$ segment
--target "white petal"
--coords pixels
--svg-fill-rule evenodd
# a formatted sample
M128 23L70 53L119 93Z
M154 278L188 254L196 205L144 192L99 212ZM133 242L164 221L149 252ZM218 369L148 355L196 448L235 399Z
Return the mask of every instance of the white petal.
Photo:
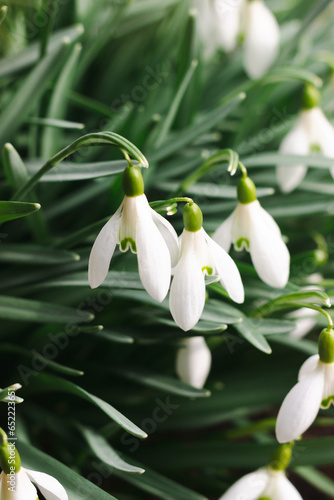
M285 244L282 239L279 228L274 220L260 205L257 200L247 206L253 205L251 212L250 212L252 220L250 231L250 252L253 264L260 278L271 287L282 288L286 286L289 277L290 259L290 254Z
M29 479L22 466L20 470L16 475L14 480L9 477L11 476L2 472L0 476L1 485L0 486L0 496L1 500L35 500L38 498L36 489ZM15 491L8 491L10 487L15 487Z
M45 496L46 500L68 500L68 496L64 488L57 479L47 474L40 472L24 469L28 476L37 486L43 495Z
M305 155L309 153L310 147L310 140L303 122L302 116L301 116L294 127L286 136L281 143L279 151L283 153L301 155ZM277 181L282 191L288 193L295 189L301 182L306 174L307 168L305 165L289 166L285 166L281 165L276 168Z
M171 259L170 254L164 239L153 220L151 211L145 195L137 196L137 221L136 242L139 274L142 284L151 297L160 302L166 297L169 287L171 276Z
M305 377L293 387L284 400L278 414L276 425L276 434L277 440L281 443L285 443L297 439L308 429L315 419L319 411L322 399L324 384L324 370L320 366L315 372Z
M176 232L171 224L163 217L155 211L156 210L151 209L153 220L163 237L166 243L170 253L171 257L171 261L172 267L175 267L180 257L180 249L179 240Z
M203 272L195 251L196 245L195 239L199 237L198 233L190 233L184 229L182 237L182 244L183 248L181 258L175 269L174 277L171 285L169 305L172 316L179 327L185 331L189 330L195 326L201 316L205 303L205 282Z
M225 250L214 241L205 233L207 243L213 259L217 273L220 277L221 283L228 293L233 301L240 303L244 303L244 290L239 271L233 259L227 254Z
M177 352L176 365L176 371L181 380L197 388L203 388L211 368L211 352L206 343L203 337L193 337L182 341L182 345Z
M262 0L254 0L248 4L246 24L245 39L244 66L246 71L251 78L255 79L263 76L275 60L279 50L280 35L279 26L275 17Z
M235 219L236 211L233 211L231 215L218 227L214 233L212 238L227 252L229 251L232 241L232 236L233 226Z
M283 471L278 472L274 471L269 475L271 475L267 489L261 494L265 498L269 498L273 500L303 500L301 496L297 490L289 480L288 480Z
M314 112L317 113L317 118L316 122L318 126L317 129L318 139L317 141L319 144L323 155L330 158L334 158L334 129L332 125L328 120L320 108L316 107ZM330 172L334 178L334 164Z
M120 216L122 204L111 218L103 227L97 237L92 248L89 259L88 276L90 287L95 288L102 284L106 277L109 269L111 259L118 241L120 222Z
M300 381L304 378L310 375L316 371L318 367L319 363L319 356L320 355L316 354L307 359L300 368L298 376L298 381Z
M262 469L246 475L240 479L224 494L218 500L258 500L267 485L269 478L269 473L265 469Z
M216 20L216 29L215 33L218 44L227 52L233 51L236 46L240 27L240 9L243 3L242 1L233 2L233 5L229 5L225 0L215 0L214 4Z

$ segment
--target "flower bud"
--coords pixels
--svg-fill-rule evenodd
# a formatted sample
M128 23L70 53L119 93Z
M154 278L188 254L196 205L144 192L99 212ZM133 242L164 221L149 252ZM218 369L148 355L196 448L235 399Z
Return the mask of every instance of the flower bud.
M256 192L256 188L254 183L248 176L240 179L237 188L237 193L238 201L243 204L248 204L256 200L257 199Z
M123 189L126 196L130 197L134 197L139 196L144 194L144 183L143 178L141 172L139 168L135 166L127 166L123 172L122 183Z
M329 364L334 362L334 330L329 327L321 331L318 341L318 349L320 360L323 363Z
M202 212L198 205L192 202L185 204L183 211L183 220L185 229L190 232L196 232L200 230L202 226L203 222L203 217Z
M21 462L19 454L16 448L15 444L11 444L7 442L3 442L0 448L0 465L5 474L9 474L12 472L18 473L21 467Z
M321 96L319 91L315 86L310 84L306 84L304 89L303 100L303 108L306 109L311 109L319 105L319 104L321 100Z

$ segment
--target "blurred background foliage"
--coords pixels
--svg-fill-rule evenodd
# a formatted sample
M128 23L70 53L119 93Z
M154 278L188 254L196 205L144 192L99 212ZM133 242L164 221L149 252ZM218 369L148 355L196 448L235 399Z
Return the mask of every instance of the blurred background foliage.
M329 171L331 161L320 156L304 159L311 169L295 193L283 196L277 188L274 167L279 162L278 145L293 124L300 108L304 82L322 85L322 106L329 120L334 118L333 68L334 10L330 0L271 0L267 2L280 23L282 36L280 54L275 66L260 81L250 81L243 72L240 47L230 56L218 51L211 61L205 60L196 29L196 16L187 0L8 0L8 13L0 28L0 107L0 145L3 151L0 185L1 199L41 204L42 209L28 217L3 223L0 234L1 387L17 382L24 386L18 393L25 401L16 407L18 447L25 466L54 474L67 489L70 500L88 498L130 500L138 499L199 500L218 497L241 474L267 463L276 447L273 431L278 407L295 380L301 362L317 350L316 339L323 322L321 316L305 340L292 337L296 321L287 314L290 293L300 292L303 300L323 305L321 293L304 291L303 287L313 283L330 294L334 288L334 183ZM246 288L246 303L240 308L232 305L219 284L208 285L209 300L199 323L192 332L183 333L172 323L167 301L157 305L142 289L133 255L116 253L107 281L96 292L88 288L87 261L92 243L103 223L121 203L122 154L105 146L85 148L48 172L24 200L16 200L15 193L49 157L85 133L113 131L129 139L147 156L151 168L145 172L146 193L150 201L167 199L180 189L181 182L215 152L226 147L237 151L258 187L262 205L276 218L287 240L292 259L290 283L284 290L271 289L261 282L251 266L248 254L234 254ZM306 500L334 498L333 467L334 460L333 409L319 415L318 421L295 448L290 477ZM235 181L222 165L181 194L192 196L203 210L205 230L212 233L236 205ZM182 337L204 335L213 354L212 370L205 389L195 389L176 379L175 354ZM255 312L260 305L279 297L286 308L261 319ZM180 213L168 218L180 233L182 226ZM5 428L7 416L4 403L1 407L1 425ZM294 157L285 157L286 164L296 164Z

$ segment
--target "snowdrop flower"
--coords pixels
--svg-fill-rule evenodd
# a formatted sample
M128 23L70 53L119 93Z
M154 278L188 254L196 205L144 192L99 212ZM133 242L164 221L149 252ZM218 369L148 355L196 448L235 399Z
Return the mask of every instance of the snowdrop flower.
M302 497L293 485L287 478L285 474L285 470L291 459L291 444L282 446L278 449L272 462L268 467L260 469L256 471L246 475L239 480L221 496L219 500L302 500Z
M33 483L35 483L46 500L68 500L68 496L63 486L53 477L44 473L26 469L21 466L20 458L15 446L7 442L7 437L3 431L1 431L4 440L0 450L0 460L2 471L0 475L0 496L1 500L38 500L38 493Z
M194 387L199 388L203 387L209 374L211 366L211 352L207 345L203 337L192 337L183 339L181 347L178 349L176 361L176 371L180 379L186 383Z
M171 273L171 265L175 265L179 256L179 245L177 235L171 224L151 208L144 193L144 185L142 176L138 167L128 165L123 174L123 186L125 197L120 207L102 229L96 239L90 254L88 274L91 288L95 288L102 284L107 275L111 259L118 243L122 253L130 248L132 252L137 254L139 274L142 283L147 292L156 300L160 302L166 297L169 288Z
M244 248L250 252L251 258L254 266L260 278L267 284L273 287L282 288L286 286L289 276L290 256L287 247L283 241L279 227L274 220L261 206L256 197L256 189L254 184L249 177L245 174L238 184L238 196L239 204L232 214L221 224L215 232L212 238L222 247L228 252L232 242L236 251L240 251Z
M205 303L205 281L204 274L219 274L221 283L235 302L242 303L244 299L244 291L239 272L232 258L218 245L209 237L202 227L203 216L199 207L193 203L187 203L183 209L184 230L181 236L181 254L180 259L175 269L174 276L171 287L169 304L171 313L178 326L186 332L195 326L201 316Z
M319 337L319 354L311 356L301 367L298 378L298 383L293 387L284 400L278 414L276 426L276 435L278 442L283 443L297 439L309 428L315 419L318 413L320 408L325 409L329 408L332 403L334 404L334 332L330 327L322 331Z
M221 47L227 52L234 50L240 37L244 40L244 46L243 64L249 77L255 79L264 75L275 60L279 51L280 35L279 26L275 17L262 0L213 0L210 6L210 0L197 0L196 5L199 11L198 21L199 25L199 33L205 45L207 57L211 56L217 48Z
M297 490L285 475L284 471L276 471L269 468L267 469L260 469L252 473L246 475L236 482L219 500L291 500L303 500L301 496Z
M305 155L315 152L319 152L325 156L334 159L334 129L318 105L320 101L320 95L317 89L313 86L308 85L305 89L304 98L304 107L300 113L296 123L292 129L283 140L280 146L279 151L286 154ZM307 171L307 166L302 164L294 166L287 166L281 165L277 167L277 181L281 189L284 193L288 193L294 190L301 182L305 176ZM334 162L333 160L332 176L334 177Z

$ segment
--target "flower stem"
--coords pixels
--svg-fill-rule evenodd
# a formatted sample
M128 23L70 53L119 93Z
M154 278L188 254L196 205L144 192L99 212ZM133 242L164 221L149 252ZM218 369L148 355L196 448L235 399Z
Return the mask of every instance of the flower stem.
M0 430L0 435L2 439L2 445L7 445L8 443L7 435L3 429L1 427Z

